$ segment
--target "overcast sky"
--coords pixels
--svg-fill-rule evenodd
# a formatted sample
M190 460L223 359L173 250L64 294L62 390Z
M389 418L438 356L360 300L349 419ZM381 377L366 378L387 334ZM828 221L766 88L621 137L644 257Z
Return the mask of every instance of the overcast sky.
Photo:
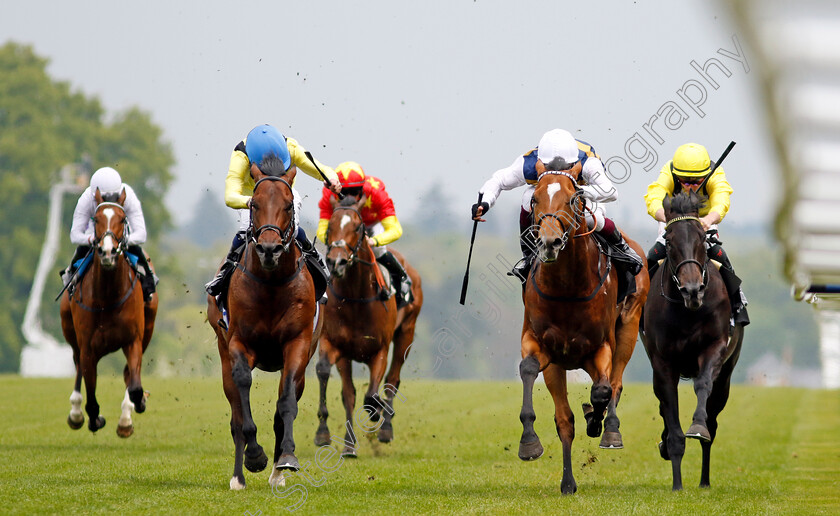
M542 133L554 127L564 128L595 146L614 178L624 176L621 159L633 167L619 185L620 204L607 210L617 221L649 224L655 237L654 221L646 216L642 194L678 145L690 141L706 144L714 160L730 140L738 141L724 168L735 191L727 225L769 224L775 206L778 178L758 100L751 50L733 25L723 4L703 1L609 1L589 2L472 0L394 1L223 1L61 2L33 0L5 3L0 21L0 40L31 44L39 55L50 58L49 73L88 95L98 96L110 114L135 105L150 113L174 149L177 162L167 204L177 220L186 220L203 188L217 192L220 206L231 148L255 125L271 122L330 166L351 159L385 181L402 219L410 219L419 208L417 196L435 182L445 185L457 212L466 216L480 186L494 172L537 144ZM320 184L303 175L296 184L305 196L304 219L315 220ZM515 208L522 192L507 192L490 216L517 219ZM649 172L629 156L625 145L639 132L629 152L641 156L649 152ZM692 59L701 67L714 57L725 71L712 62L705 78L691 66ZM671 115L669 130L656 112ZM740 57L733 36L741 43Z

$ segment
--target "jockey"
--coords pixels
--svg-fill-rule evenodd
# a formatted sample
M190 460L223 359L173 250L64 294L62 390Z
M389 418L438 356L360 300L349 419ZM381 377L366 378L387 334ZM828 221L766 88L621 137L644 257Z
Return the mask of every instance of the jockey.
M583 183L580 187L586 200L593 204L591 213L587 210L586 218L587 226L596 230L621 256L620 260L628 264L629 272L634 276L641 270L643 263L640 257L626 242L612 220L606 217L602 203L611 202L617 200L617 192L605 172L604 166L593 147L587 143L576 139L566 130L554 129L544 134L537 147L520 156L509 167L498 170L479 190L483 195L482 202L472 205L473 220L484 221L481 217L493 206L502 190L510 190L520 186L527 185L522 197L520 216L520 244L524 257L516 264L512 273L525 283L536 249L536 243L530 229L532 225L531 202L538 179L536 168L537 161L541 161L547 170L568 170L580 161L583 168L580 177Z
M678 147L673 158L663 166L656 181L649 185L645 198L648 213L659 222L659 230L657 239L647 255L647 260L650 277L659 268L659 260L666 258L666 250L664 234L666 222L663 205L664 198L669 195L675 195L684 190L698 192L709 200L699 211L701 223L707 234L707 256L721 264L720 273L727 290L732 307L732 324L748 325L750 321L746 310L747 300L740 286L742 281L736 276L734 269L717 236L719 224L730 208L730 196L733 191L725 176L723 168L719 167L712 173L713 164L705 147L694 143L689 143Z
M287 171L294 167L317 179L322 179L318 169L322 170L328 181L324 184L333 192L340 192L341 188L333 169L316 161L312 163L306 155L306 151L296 140L286 137L272 126L265 124L256 127L249 132L246 138L236 145L231 155L229 169L225 183L225 202L228 207L238 210L239 228L233 239L231 247L226 259L217 275L205 285L205 290L216 298L217 303L221 303L229 279L245 248L245 236L250 223L250 215L249 204L255 183L250 174L251 166L260 166L265 158L274 157L280 159ZM322 298L329 274L321 258L298 223L298 216L302 203L299 193L293 187L294 203L294 223L297 228L296 239L307 261L307 265L316 285L316 298ZM317 281L316 276L322 277L322 281Z
M402 265L386 246L400 238L402 234L402 228L395 212L393 201L386 191L384 183L378 178L366 174L358 163L348 161L340 164L336 170L344 194L358 198L366 197L367 201L361 210L361 216L365 225L368 242L372 249L377 261L388 269L397 292L397 308L401 308L412 301L411 280ZM322 197L319 202L320 216L317 233L317 237L326 244L326 234L330 219L333 213L333 206L331 202L332 192L324 187Z
M95 231L93 217L98 206L95 196L97 189L105 202L116 202L124 191L126 196L123 206L126 217L127 252L137 256L137 271L140 276L144 298L147 302L156 290L158 279L151 270L145 254L140 245L145 243L147 235L141 204L134 191L129 185L123 183L119 173L111 167L104 167L99 169L91 176L90 185L80 196L74 212L70 235L70 242L78 246L68 268L60 272L65 287L69 284L77 269L77 262L86 256L94 245Z

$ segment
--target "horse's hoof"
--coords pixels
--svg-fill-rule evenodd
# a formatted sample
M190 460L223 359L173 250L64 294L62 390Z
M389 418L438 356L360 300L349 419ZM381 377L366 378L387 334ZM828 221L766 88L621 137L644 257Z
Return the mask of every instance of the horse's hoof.
M330 438L330 434L328 430L324 431L319 430L316 434L314 441L315 446L322 447L330 444L331 440Z
M711 438L710 434L708 430L704 425L697 423L693 423L685 434L686 437L691 438L698 439L704 442L711 442Z
M659 452L662 459L666 460L670 460L670 457L665 442L661 441L658 444Z
M285 477L282 470L278 470L275 466L270 476L269 481L269 485L273 488L281 487L285 487L286 484Z
M89 421L88 427L90 431L95 432L104 427L106 423L105 418L99 415L96 420Z
M123 426L117 426L116 432L119 437L124 438L130 437L134 433L134 429L133 425Z
M577 489L576 483L573 479L572 481L567 483L565 482L561 482L561 493L564 495L570 495L575 493Z
M393 428L385 428L384 425L380 429L377 436L379 441L383 443L390 443L393 439Z
M244 476L241 481L235 476L231 478L230 483L230 489L236 491L245 489L246 486L244 480Z
M293 454L285 454L280 457L277 462L275 466L275 470L285 470L298 471L300 467L298 460Z
M542 456L544 452L544 450L539 440L528 443L520 443L518 455L521 460L526 461L536 460Z
M583 403L582 407L587 424L587 428L586 432L589 437L600 437L602 430L602 419L597 419L594 408L590 403Z
M256 454L249 454L250 449L245 451L244 464L249 471L254 473L259 472L265 469L268 463L268 459L262 447L258 447L258 450Z
M357 458L357 456L356 449L348 446L346 446L342 452L340 457L349 458Z
M622 438L620 432L604 431L599 447L603 449L623 449L623 443Z
M68 416L67 421L68 424L71 429L76 430L80 429L83 425L85 420L83 416L81 418L78 422L74 422L71 417L72 416Z

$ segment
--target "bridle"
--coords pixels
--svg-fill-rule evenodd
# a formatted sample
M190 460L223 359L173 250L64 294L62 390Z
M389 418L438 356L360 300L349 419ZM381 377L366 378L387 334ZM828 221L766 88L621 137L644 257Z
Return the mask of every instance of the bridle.
M123 226L123 234L122 238L118 239L115 233L109 228L100 236L95 235L92 244L95 247L99 247L101 241L110 235L114 241L118 243L116 251L116 256L120 255L127 250L127 243L130 230L129 226L126 224L125 213L125 208L120 204L112 202L102 202L97 205L94 212L95 214L99 212L100 208L105 207L111 207L118 208L123 214L123 219L121 222Z
M570 221L568 216L558 215L557 212L543 213L537 219L531 229L533 231L538 231L543 221L550 218L556 220L561 227L562 231L560 238L560 250L564 249L572 232L581 226L581 214L584 211L577 207L581 202L584 209L590 212L594 219L594 214L582 198L583 194L583 190L579 187L577 178L565 171L546 171L538 175L538 183L544 176L551 175L563 176L571 180L575 191L569 201L569 205L574 215ZM571 235L575 238L590 235L594 230L593 226L593 230L580 234ZM532 196L532 212L536 201Z
M682 290L683 288L677 276L681 267L687 264L695 264L701 269L702 275L702 283L705 288L708 282L707 268L708 264L708 258L702 263L692 258L688 258L680 262L674 267L671 260L667 260L669 270L671 277L678 289ZM674 223L685 221L692 221L701 222L701 218L694 216L681 216L669 220L665 225L666 230ZM666 259L669 255L668 251L671 247L670 240L666 236Z
M351 248L344 239L337 240L332 242L329 241L329 228L325 237L328 254L332 248L344 248L348 253L347 266L350 267L356 262L368 265L373 265L375 263L363 260L359 256L359 252L364 241L365 237L364 231L365 225L361 214L359 210L352 206L335 206L334 211L342 210L351 211L358 215L360 222L354 231L358 236L356 244Z
M249 203L249 209L250 221L247 233L247 239L256 244L263 232L268 231L273 231L277 233L280 238L281 252L288 252L292 244L295 240L294 208L294 201L292 201L292 211L289 223L285 229L273 224L263 224L254 230L254 219L253 206ZM255 194L260 184L266 181L278 181L283 183L293 195L293 191L291 186L285 179L275 176L267 176L256 181L253 190Z

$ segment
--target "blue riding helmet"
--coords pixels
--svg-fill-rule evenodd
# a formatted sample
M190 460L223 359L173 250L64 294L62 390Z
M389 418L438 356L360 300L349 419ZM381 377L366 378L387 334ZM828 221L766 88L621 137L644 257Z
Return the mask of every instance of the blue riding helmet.
M251 163L257 164L258 167L267 155L274 154L282 161L285 169L288 170L292 164L285 137L277 129L270 125L266 124L255 127L248 133L245 143L246 153Z

